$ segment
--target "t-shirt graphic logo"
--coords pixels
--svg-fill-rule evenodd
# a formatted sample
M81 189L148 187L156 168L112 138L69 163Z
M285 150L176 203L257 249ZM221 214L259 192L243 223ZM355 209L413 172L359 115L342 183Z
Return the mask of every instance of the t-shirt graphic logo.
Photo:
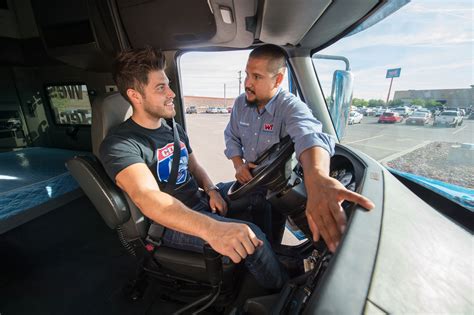
M157 148L157 175L160 182L168 182L169 177L171 172L173 157L174 147L174 143L169 143L161 148ZM188 169L188 152L186 147L184 143L180 141L180 158L177 177L176 184L181 184L185 182L187 177Z
M268 123L264 124L264 131L273 131L273 124L269 124Z

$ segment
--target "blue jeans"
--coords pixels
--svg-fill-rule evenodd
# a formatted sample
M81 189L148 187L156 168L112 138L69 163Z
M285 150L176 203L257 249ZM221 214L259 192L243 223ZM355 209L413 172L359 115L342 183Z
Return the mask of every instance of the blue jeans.
M235 219L226 218L211 212L209 206L207 198L203 196L196 205L192 207L193 210L213 218L214 219L223 222L230 222L247 224L259 239L263 241L263 245L257 248L254 254L247 256L244 263L249 272L254 276L261 286L271 289L280 289L288 279L286 271L280 264L265 235L255 224ZM163 244L170 247L187 250L195 252L202 253L204 242L201 238L175 231L170 229L166 229L163 235L162 240Z

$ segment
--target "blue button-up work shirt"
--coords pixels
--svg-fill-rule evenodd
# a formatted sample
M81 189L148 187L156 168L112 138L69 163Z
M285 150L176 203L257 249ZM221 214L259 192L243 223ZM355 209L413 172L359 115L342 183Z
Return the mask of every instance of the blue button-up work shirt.
M322 132L322 124L313 116L311 111L308 106L292 94L282 89L280 89L270 101L265 106L263 111L259 113L256 106L249 106L246 102L245 94L240 95L236 100L231 115L230 120L224 132L226 148L224 153L229 159L236 156L242 157L249 162L254 162L264 152L274 144L279 142L285 136L289 134L294 143L296 155L298 159L301 153L305 150L314 146L321 147L328 151L331 157L334 153L335 142L333 137Z

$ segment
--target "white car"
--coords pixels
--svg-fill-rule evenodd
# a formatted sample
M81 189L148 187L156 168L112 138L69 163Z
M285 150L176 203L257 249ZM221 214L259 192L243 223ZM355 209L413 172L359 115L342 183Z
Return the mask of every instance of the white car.
M459 111L454 111L448 110L450 111L444 111L442 112L434 118L433 126L439 126L437 125L445 126L449 126L455 128L459 125L461 125L463 121L463 117L461 115Z
M360 113L356 111L351 111L349 116L348 123L350 125L358 123L360 124L362 119L363 119L363 115Z
M219 113L219 111L217 107L209 107L206 109L206 113Z
M410 108L406 107L398 107L393 109L393 112L396 112L401 116L405 118L411 114L412 112L412 110Z
M417 112L423 112L427 113L429 118L433 117L432 116L432 115L431 111L425 108L421 108L423 109L420 109L416 111L415 110L415 114Z

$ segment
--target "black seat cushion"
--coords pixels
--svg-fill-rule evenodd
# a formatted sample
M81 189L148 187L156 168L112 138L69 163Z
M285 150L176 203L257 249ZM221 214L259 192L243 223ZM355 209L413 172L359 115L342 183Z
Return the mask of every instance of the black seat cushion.
M203 255L203 254L161 246L154 251L154 258L160 265L160 267L184 276L199 282L208 282L208 276ZM232 283L232 279L236 266L233 262L223 259L223 284Z

